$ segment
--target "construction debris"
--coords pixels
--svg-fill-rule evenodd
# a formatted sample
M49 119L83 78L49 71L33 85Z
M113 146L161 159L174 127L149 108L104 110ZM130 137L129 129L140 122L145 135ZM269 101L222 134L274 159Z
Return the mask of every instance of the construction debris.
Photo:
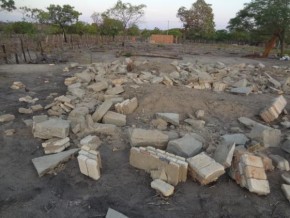
M172 195L173 195L174 191L174 186L171 185L159 179L155 179L155 180L151 182L151 188L155 189L158 193L159 191L163 196L168 197Z
M262 119L266 122L271 122L278 118L280 114L281 114L285 107L286 107L287 103L286 99L285 99L282 95L277 98L275 98L272 104L268 107L262 111L260 115Z
M15 118L15 116L11 114L3 114L5 115L0 115L0 123L13 121Z

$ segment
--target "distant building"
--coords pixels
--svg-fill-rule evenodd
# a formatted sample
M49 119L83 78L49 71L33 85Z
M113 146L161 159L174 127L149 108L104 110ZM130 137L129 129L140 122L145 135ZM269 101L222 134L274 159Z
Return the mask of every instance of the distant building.
M175 40L173 35L151 35L150 39L150 43L163 44L172 44L176 41Z

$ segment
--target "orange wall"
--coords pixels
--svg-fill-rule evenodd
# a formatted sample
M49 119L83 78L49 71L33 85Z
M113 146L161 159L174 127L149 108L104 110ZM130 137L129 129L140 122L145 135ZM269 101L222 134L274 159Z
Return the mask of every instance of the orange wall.
M151 35L150 42L153 43L171 44L175 43L174 42L174 36L172 35Z

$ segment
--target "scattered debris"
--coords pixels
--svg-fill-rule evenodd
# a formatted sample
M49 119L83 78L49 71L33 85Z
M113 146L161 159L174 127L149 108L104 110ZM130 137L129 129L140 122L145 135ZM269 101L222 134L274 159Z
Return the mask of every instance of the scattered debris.
M15 116L11 114L3 114L5 115L0 115L0 123L13 121L15 118Z
M265 122L271 122L278 118L280 114L281 114L285 107L286 107L287 103L286 99L282 96L278 96L280 97L274 99L273 103L268 107L262 111L260 115Z
M158 193L159 191L163 196L168 197L172 195L173 195L174 191L174 186L171 185L159 179L155 179L155 180L151 182L151 188L155 189Z
M108 210L105 218L128 218L128 217L124 215L117 211L110 208Z
M289 162L285 159L282 157L278 155L274 155L272 154L268 156L272 159L272 160L275 167L279 169L284 171L288 171L290 170L289 166Z
M23 83L19 81L15 81L15 83L14 81L10 88L13 89L17 90L20 89L21 89L26 87Z

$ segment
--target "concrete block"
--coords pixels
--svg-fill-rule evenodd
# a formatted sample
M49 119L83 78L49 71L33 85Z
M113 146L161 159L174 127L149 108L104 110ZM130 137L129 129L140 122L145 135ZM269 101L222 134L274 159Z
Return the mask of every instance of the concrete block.
M266 195L270 193L270 188L268 180L261 180L255 179L249 178L251 179L247 179L247 187L251 193L252 192L255 193L259 195Z
M125 91L122 86L117 86L113 88L107 90L106 93L108 95L117 95L123 93Z
M247 178L254 178L260 180L267 180L267 178L264 168L250 166L246 166L244 169L244 173Z
M89 135L87 136L80 141L81 146L85 146L89 147L89 150L97 150L100 146L102 142L98 136L95 136Z
M151 182L151 188L155 189L158 193L159 191L163 196L168 197L172 195L173 195L174 191L174 186L171 185L159 179L155 179L155 180Z
M184 121L189 124L195 129L203 129L205 125L205 121L203 120L187 119L184 120Z
M87 176L89 175L88 172L88 171L87 167L86 162L88 158L87 156L83 155L78 155L78 157L77 157L80 170L81 173Z
M232 162L234 152L235 148L235 143L223 143L219 145L218 145L216 150L214 154L214 160L222 165L226 168L230 167Z
M33 112L31 108L19 108L18 111L19 113L24 114L32 114Z
M166 121L167 122L177 126L179 125L179 114L173 113L156 113L156 117L159 118L160 118Z
M93 120L96 122L100 121L103 117L109 110L112 106L112 101L108 100L106 101L96 109L96 110L92 116Z
M236 134L227 134L222 136L222 139L226 142L224 143L228 143L230 144L235 143L237 145L244 145L250 140L243 134L239 134L240 133Z
M48 140L41 144L44 149L45 154L51 154L58 153L64 150L68 147L70 146L70 139L67 137L63 139L55 138L53 138Z
M283 173L281 176L284 182L290 185L290 173L286 172L288 173Z
M126 125L126 115L125 115L118 113L110 111L108 111L104 116L102 122L103 120L103 123L107 124L111 124L121 127Z
M92 78L90 73L86 70L80 73L76 73L75 76L81 80L81 81L86 83L90 83L90 82Z
M108 83L104 81L101 82L95 83L94 83L88 86L87 89L92 90L95 92L99 92L105 90L109 87Z
M261 118L266 122L271 122L278 118L280 114L281 114L285 107L286 107L287 103L286 99L281 95L273 100L272 104L263 110L260 114Z
M93 179L96 180L98 180L99 179L101 175L100 174L100 167L98 166L98 162L96 160L90 159L89 158L86 160L86 164L88 172L88 176Z
M253 90L253 88L251 87L239 87L237 88L232 88L230 91L231 93L245 95L249 95Z
M189 165L189 171L193 179L199 181L202 185L206 185L217 180L219 177L225 173L224 167L220 164L216 162L215 161L215 160L211 158L203 152L202 153L191 158L187 159L187 161Z
M15 116L11 114L3 114L5 115L1 115L0 118L0 123L13 121L15 118Z
M124 215L117 211L110 208L108 210L105 218L128 218L128 217Z
M281 188L285 196L288 200L290 203L290 185L283 184L282 183Z
M135 97L130 100L128 99L124 101L121 103L119 103L115 105L115 109L118 113L125 114L125 115L130 114L134 112L138 106L138 101L136 97Z
M70 122L66 120L56 119L49 119L51 120L46 120L42 122L36 123L35 122L33 134L35 138L49 139L55 137L61 138L65 138L68 136L70 127Z
M290 170L289 166L289 162L285 159L282 157L278 155L269 155L269 156L272 160L275 167L279 169L284 171L288 171Z
M165 147L167 143L169 138L168 135L164 134L160 131L156 130L150 130L138 129L134 129L130 131L129 132L130 143L132 147L137 146L151 146L160 148L164 148Z
M260 157L248 154L243 154L241 157L241 161L244 165L249 166L257 167L260 168L264 168L264 166L261 158Z
M183 138L177 139L170 141L169 142L166 151L175 154L179 156L186 157L186 158L191 157L201 152L202 148L202 143L193 137L192 135L186 134Z
M220 82L214 82L213 85L213 91L217 92L221 92L225 90L227 88L227 84Z

